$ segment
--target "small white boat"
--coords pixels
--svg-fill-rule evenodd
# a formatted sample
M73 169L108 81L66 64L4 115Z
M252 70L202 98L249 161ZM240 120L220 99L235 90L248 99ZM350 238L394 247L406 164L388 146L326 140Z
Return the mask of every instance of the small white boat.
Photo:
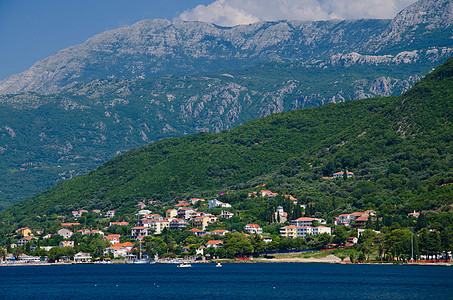
M191 267L193 266L189 263L184 262L180 264L176 267L184 268Z
M216 265L216 267L222 267L222 265L219 261Z
M133 261L134 264L146 264L147 262L147 261L143 259L141 259Z

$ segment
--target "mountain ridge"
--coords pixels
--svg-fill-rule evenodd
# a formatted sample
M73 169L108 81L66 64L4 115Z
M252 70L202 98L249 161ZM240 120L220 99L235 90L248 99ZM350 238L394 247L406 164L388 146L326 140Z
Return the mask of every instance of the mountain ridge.
M285 21L263 22L232 27L223 27L208 23L160 20L144 20L132 25L98 34L81 44L61 50L56 54L38 62L28 70L0 81L0 94L12 94L32 91L44 94L51 94L59 92L77 83L102 78L116 78L121 79L148 78L170 74L177 75L185 75L248 67L267 61L286 61L310 63L315 60L327 60L334 55L343 55L355 52L365 55L393 55L406 50L407 46L416 45L409 50L426 50L430 47L453 47L451 36L452 30L453 10L450 0L420 0L404 10L392 20L341 20L310 22L304 21ZM416 34L422 24L425 31L421 36ZM429 41L428 48L423 44L425 40ZM435 41L429 36L436 36Z

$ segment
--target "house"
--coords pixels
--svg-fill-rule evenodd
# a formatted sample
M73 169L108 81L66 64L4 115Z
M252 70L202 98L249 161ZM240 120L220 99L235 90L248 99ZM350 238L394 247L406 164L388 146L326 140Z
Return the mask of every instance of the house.
M318 221L317 220L316 218L306 217L301 217L299 218L291 221L291 225L296 226L302 227L307 226L312 226L314 221Z
M58 229L57 234L61 236L65 239L69 239L73 234L73 232L68 229L64 228L59 230Z
M92 259L91 255L88 253L78 252L74 257L74 261L77 263L90 262Z
M153 220L149 223L149 227L154 233L155 234L161 234L163 229L165 228L169 228L170 224L171 223L167 220L163 219L164 220Z
M108 241L112 243L112 244L119 243L120 241L120 234L110 234L104 237L105 242L106 241Z
M53 235L54 234L48 234L44 236L41 238L46 239L51 238Z
M214 200L209 200L208 203L209 208L213 208L218 206L227 208L230 207L231 207L231 205L227 203L224 203L216 199L212 199Z
M296 238L298 237L305 238L308 234L315 235L324 233L331 234L331 229L330 227L322 226L313 227L309 226L301 226L289 225L291 226L286 226L281 228L280 231L280 237Z
M187 227L188 223L185 220L181 219L172 219L169 224L169 229L179 229L181 230Z
M215 230L210 233L212 234L223 236L227 233L229 233L229 231L227 230Z
M342 170L341 172L337 172L333 174L333 177L334 179L343 178L344 174L344 173ZM352 172L346 171L347 173L347 178L350 178L354 176L354 173Z
M262 234L263 230L262 229L259 225L255 224L247 224L243 229L251 234L255 234L254 233L258 234Z
M144 210L139 210L136 215L136 218L139 219L141 218L141 216L149 215L152 213L150 212L152 211L148 210L142 209Z
M296 198L291 195L284 195L285 198L289 198L294 204L297 204L297 198Z
M191 198L190 201L192 204L193 205L194 205L198 202L200 201L203 202L205 201L205 199L193 198Z
M411 217L418 218L420 214L420 212L415 212L415 209L414 212L408 214L408 217Z
M133 227L131 233L131 239L138 239L139 237L148 236L149 236L149 228L144 226L136 226L138 227Z
M106 214L106 218L113 218L115 216L116 212L115 210L109 210Z
M174 207L181 207L190 206L191 204L184 201L178 201L178 204L175 204Z
M193 229L188 230L193 233L197 236L200 236L206 234L206 232L197 228L193 228Z
M146 206L147 205L142 202L141 202L137 204L136 207L137 209L141 210L145 208Z
M172 209L168 209L166 212L166 217L169 218L174 218L178 217L178 210L177 210L173 208Z
M179 208L177 211L177 218L188 220L193 219L196 212L194 209L190 208Z
M42 229L34 229L33 232L38 235L40 235L45 231Z
M97 209L92 210L92 213L95 214L100 214L101 212L101 210Z
M81 224L79 223L61 223L61 226L64 227L69 227L78 226Z
M216 249L221 247L223 243L223 241L219 240L211 240L207 242L206 246L207 248L211 247L216 248Z
M222 210L220 215L219 216L219 217L227 219L229 219L234 216L234 213L228 211L224 211Z
M280 236L282 237L295 238L301 236L301 228L303 227L292 225L288 225L290 226L285 226L280 228Z
M74 247L74 241L62 241L59 243L59 247Z
M331 235L331 228L326 226L319 226L315 227L312 227L312 234L315 235L319 234L326 233L330 235Z
M260 191L261 197L266 197L270 198L275 197L279 194L277 193L273 193L269 190L262 190Z
M22 246L30 242L33 239L30 237L24 237L18 240L18 246Z
M127 242L123 243L117 243L112 246L121 246L127 248L128 250L132 250L132 249L134 245L134 244L130 242Z
M274 214L275 222L278 223L285 223L287 220L287 213L285 212L284 211L282 206L278 206L276 212Z
M121 257L126 257L128 253L129 250L125 247L123 246L117 246L113 245L104 249L104 256L110 256L111 252L112 253L114 258Z
M204 255L204 249L205 249L207 248L203 245L200 246L200 247L196 249L196 255Z
M99 230L91 230L90 234L92 235L97 234L99 234L103 236L105 235L104 232L103 232Z
M22 227L24 228L21 228L15 231L17 232L15 233L22 234L23 237L27 237L31 235L32 232L30 228L26 227Z
M83 235L91 234L90 233L92 232L88 229L81 229L76 232Z
M345 226L349 226L354 222L355 222L357 227L364 226L370 216L375 216L376 212L372 210L368 210L364 212L354 212L350 214L343 214L339 215L338 220L338 224L341 225Z
M110 222L109 224L109 228L111 226L117 225L118 226L129 226L129 222Z

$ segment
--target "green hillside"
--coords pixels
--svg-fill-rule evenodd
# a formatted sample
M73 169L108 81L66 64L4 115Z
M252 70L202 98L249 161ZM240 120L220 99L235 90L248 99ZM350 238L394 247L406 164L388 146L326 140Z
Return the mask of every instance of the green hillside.
M425 59L413 64L369 66L358 65L350 66L297 65L285 63L269 63L241 71L230 71L226 74L199 75L123 81L113 80L101 80L80 84L66 91L55 95L47 96L31 93L16 95L0 96L0 188L0 210L33 196L67 179L87 173L113 157L130 149L141 147L159 139L205 132L218 132L273 113L321 105L330 102L338 102L363 97L399 95L440 62Z
M61 183L31 199L11 207L0 214L0 220L25 224L38 214L62 214L77 209L117 209L120 214L129 212L139 200L158 200L169 203L191 197L214 198L220 191L236 190L219 198L233 202L238 200L245 192L255 190L257 185L266 184L266 188L282 194L292 194L303 203L317 203L307 214L329 217L358 209L376 209L382 214L390 215L418 210L450 212L453 201L453 123L453 60L451 59L417 83L411 90L399 97L358 100L277 114L246 123L234 129L214 134L202 133L191 136L161 140L144 147L132 150L109 161L90 173ZM347 180L322 179L345 169L354 172L355 177Z

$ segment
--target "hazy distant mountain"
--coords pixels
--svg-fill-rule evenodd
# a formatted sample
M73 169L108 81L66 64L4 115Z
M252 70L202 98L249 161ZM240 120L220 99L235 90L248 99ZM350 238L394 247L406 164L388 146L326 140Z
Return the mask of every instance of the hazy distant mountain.
M363 63L373 65L378 62L395 60L406 63L415 61L420 57L428 55L430 60L443 61L451 54L452 38L453 5L451 0L421 0L404 10L392 20L355 20L310 22L294 21L262 22L243 26L225 27L199 22L172 22L165 20L145 20L130 26L98 34L84 43L63 50L52 56L38 62L25 72L10 77L0 82L0 94L14 94L32 91L43 94L57 93L77 83L103 78L129 79L138 78L148 78L170 74L177 75L212 72L228 69L239 69L270 61L311 63L320 60L328 63L343 56L350 61ZM356 60L357 55L367 55L365 59ZM435 53L425 52L436 47Z
M274 113L361 98L400 95L427 73L453 55L452 1L419 1L402 12L393 20L360 20L313 22L286 21L257 23L252 25L227 28L200 22L171 22L163 20L146 20L128 27L102 33L77 46L71 47L37 63L27 71L0 82L0 94L13 94L0 96L0 209L27 198L63 180L88 172L110 158L131 148L145 145L162 138L185 135L203 131L218 132L229 129L248 121Z

